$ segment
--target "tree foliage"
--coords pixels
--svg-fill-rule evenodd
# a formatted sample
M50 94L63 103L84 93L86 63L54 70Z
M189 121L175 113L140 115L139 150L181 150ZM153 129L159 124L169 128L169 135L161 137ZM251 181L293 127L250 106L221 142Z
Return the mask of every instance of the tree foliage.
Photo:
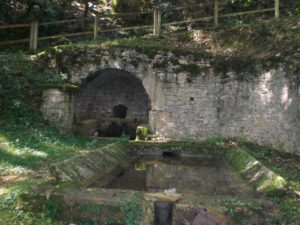
M0 13L0 18L2 19L1 23L14 23L27 22L36 19L40 21L47 20L51 20L64 17L64 13L71 5L71 0L1 0Z
M37 18L40 21L46 21L57 19L62 19L69 17L77 13L73 11L77 9L72 6L72 0L0 0L0 23L12 23L27 22ZM98 5L98 8L103 11L108 8L116 12L123 13L134 12L138 12L152 9L156 1L154 0L129 0L125 1L119 0L77 0L78 3L85 7L85 11L89 11L92 5ZM269 7L274 7L274 0L220 0L220 3L224 5L223 8L226 11L240 11L249 9L253 9ZM160 0L162 7L175 6L186 6L196 4L213 4L213 1L209 0L188 0L184 1L178 0ZM281 11L287 14L296 14L300 15L300 0L281 0ZM211 9L207 8L204 8L208 14L211 14ZM188 10L193 10L193 8Z

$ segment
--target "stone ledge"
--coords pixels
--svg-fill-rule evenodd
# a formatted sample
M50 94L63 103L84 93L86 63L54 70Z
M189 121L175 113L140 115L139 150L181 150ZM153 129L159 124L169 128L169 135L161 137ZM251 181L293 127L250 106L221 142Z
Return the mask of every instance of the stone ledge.
M238 148L233 148L228 150L227 156L235 170L245 178L255 187L256 191L265 195L269 197L277 196L281 196L287 194L288 189L287 185L287 181L282 177L277 174L266 167L259 161L257 160L245 150Z
M49 168L51 175L54 176L57 182L66 182L89 183L87 182L95 177L95 176L100 177L108 173L113 169L118 166L124 166L128 165L131 161L129 154L132 150L131 146L125 144L119 143L114 143L101 148L98 150L76 155L66 160L57 163L53 165Z

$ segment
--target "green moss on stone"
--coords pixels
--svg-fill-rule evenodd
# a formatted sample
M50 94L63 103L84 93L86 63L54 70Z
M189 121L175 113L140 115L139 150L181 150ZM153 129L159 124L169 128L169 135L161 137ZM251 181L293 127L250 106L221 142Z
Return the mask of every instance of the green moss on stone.
M185 65L181 65L182 71L189 72L192 76L196 76L200 74L201 72L201 70L197 64L189 64Z
M136 141L141 141L146 140L148 135L150 134L149 127L145 126L138 126L136 132Z
M248 179L250 183L254 186L257 191L262 193L270 197L281 196L285 194L287 190L286 187L287 183L284 178L283 178L267 168L260 162L253 157L247 152L241 149L233 148L228 150L228 155L231 163L235 170L243 176Z
M159 68L157 69L162 68L166 68L167 67L169 62L168 61L167 59L163 59L163 60L159 62L155 62L153 65L153 68Z

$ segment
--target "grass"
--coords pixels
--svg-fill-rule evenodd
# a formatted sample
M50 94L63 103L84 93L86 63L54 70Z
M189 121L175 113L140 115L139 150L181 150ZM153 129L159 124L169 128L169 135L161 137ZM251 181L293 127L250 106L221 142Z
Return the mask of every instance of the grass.
M133 194L129 199L127 199L126 203L123 204L121 208L124 217L121 224L128 225L140 225L142 218L143 214L142 216L141 206L139 205L137 197Z
M289 17L289 18L278 20L272 19L268 21L257 21L251 24L232 27L223 27L179 32L169 33L164 33L159 37L157 37L150 35L142 37L134 37L110 40L103 43L104 46L122 46L134 48L141 48L147 50L170 50L174 51L178 50L195 53L196 52L200 52L215 55L220 55L227 56L264 58L273 56L280 53L281 56L289 56L289 58L293 58L293 54L299 47L298 38L300 34L300 26L298 17Z
M273 219L274 221L269 224L289 224L294 225L299 224L300 220L300 157L292 154L277 151L271 147L265 146L259 146L255 144L243 141L236 143L241 147L246 150L255 158L261 162L267 167L282 177L286 180L290 191L288 195L284 196L273 197L273 201L280 205L278 211L274 213Z
M27 174L46 166L54 161L63 159L68 157L75 153L86 151L97 148L109 143L110 141L105 142L94 140L89 140L77 137L66 137L59 135L56 129L45 125L29 125L14 121L0 121L0 132L1 136L0 145L0 175L4 175Z
M58 160L62 160L69 157L74 154L95 149L110 143L112 141L105 141L89 140L77 137L65 137L59 134L56 129L44 124L29 124L22 121L8 120L0 121L0 177L4 181L0 183L0 209L0 224L57 224L52 221L51 217L47 217L47 214L35 215L16 209L15 202L19 194L32 188L39 183L48 179L47 168L49 165Z
M0 54L0 64L2 68L0 72L0 223L5 225L14 224L58 224L61 222L54 221L46 212L39 214L35 214L23 211L16 204L18 196L22 193L31 189L40 183L49 179L47 171L47 167L55 161L62 160L67 158L74 154L95 149L110 143L111 141L90 140L78 137L67 137L62 135L53 127L44 120L37 109L40 101L41 93L44 87L50 84L57 85L65 85L65 79L58 73L49 73L45 71L33 60L31 56L21 52L15 53L6 53Z
M89 140L77 137L65 137L59 134L56 129L44 124L29 124L23 121L9 120L0 120L0 178L4 181L0 183L0 208L3 208L0 212L0 224L42 224L43 220L52 222L44 224L54 224L52 220L45 215L34 215L19 210L15 208L15 201L20 193L27 191L39 183L48 179L47 168L49 165L58 160L62 160L69 157L74 154L95 149L107 144L111 143L111 141L105 141ZM38 220L33 218L37 218L40 216L41 221L37 222Z
M262 146L258 146L252 143L244 143L243 145L248 151L252 155L273 171L283 177L288 181L290 186L295 190L300 192L300 157L292 154L277 151L270 147Z

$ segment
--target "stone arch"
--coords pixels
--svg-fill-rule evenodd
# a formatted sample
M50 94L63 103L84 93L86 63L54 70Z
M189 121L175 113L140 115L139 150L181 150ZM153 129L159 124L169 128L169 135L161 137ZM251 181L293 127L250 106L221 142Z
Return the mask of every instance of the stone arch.
M118 137L125 134L134 139L136 127L141 124L149 123L149 114L151 110L151 101L144 87L143 82L132 74L124 70L112 68L96 71L86 78L81 87L81 88L76 97L74 107L74 118L77 130L81 134L90 136L92 135L110 137Z

